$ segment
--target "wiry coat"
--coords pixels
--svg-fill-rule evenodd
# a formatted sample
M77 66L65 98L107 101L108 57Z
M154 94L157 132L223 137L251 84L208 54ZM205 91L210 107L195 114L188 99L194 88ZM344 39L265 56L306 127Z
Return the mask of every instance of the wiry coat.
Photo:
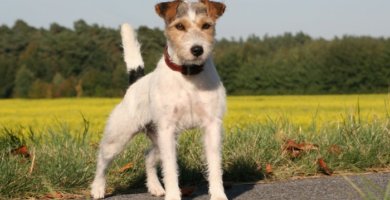
M186 76L171 69L165 61L164 57L160 60L155 70L137 81L129 87L123 100L113 110L108 120L103 138L100 145L97 170L91 193L94 198L104 198L105 182L104 174L108 165L117 154L121 152L130 139L137 133L144 131L152 141L153 146L146 157L147 186L150 193L156 196L165 195L165 199L180 199L180 191L178 185L178 181L176 157L176 135L186 129L198 127L204 131L205 152L208 166L211 199L227 200L222 184L221 155L222 122L225 111L226 104L225 90L220 80L210 55L214 40L209 38L211 33L213 38L214 30L210 33L202 33L203 28L197 28L197 23L213 23L217 17L213 20L204 16L200 20L196 16L197 5L209 9L208 4L217 2L203 1L199 3L190 3L179 1L165 2L157 5L156 9L159 15L165 18L167 25L166 33L168 40L168 52L171 56L173 62L180 64L194 64L203 63L203 71L193 76ZM125 59L130 73L143 67L143 62L140 55L139 46L132 29L129 25L125 24L122 28L122 36L124 45ZM200 45L205 48L204 55L194 57L184 51L190 51L192 45ZM158 179L156 166L161 160L164 179L165 190ZM176 23L188 23L193 23L186 26L187 31L182 33L170 29ZM175 11L184 11L179 9L179 5L187 7L187 14L182 18L169 16ZM172 36L179 37L189 37L184 34L198 35L185 43L180 43L180 38L171 38ZM203 22L208 20L213 22Z

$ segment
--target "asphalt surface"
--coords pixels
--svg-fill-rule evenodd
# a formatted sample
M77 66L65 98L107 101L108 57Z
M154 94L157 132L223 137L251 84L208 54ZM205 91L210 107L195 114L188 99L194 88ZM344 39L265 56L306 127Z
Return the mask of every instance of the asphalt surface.
M255 200L259 199L270 200L322 200L355 200L364 199L364 197L349 183L341 176L328 177L310 178L298 180L291 180L287 181L270 183L250 184L233 185L225 190L229 199L240 200ZM376 173L374 174L358 175L346 176L364 193L362 194L371 199L384 199L386 188L390 183L390 173ZM133 200L163 200L164 198L153 197L149 194L145 193L136 193L132 194L126 194L114 196L105 199L114 200L124 200L128 199ZM199 186L190 197L182 198L185 200L193 199L194 200L209 200L206 186ZM388 196L386 200L390 200L390 196Z

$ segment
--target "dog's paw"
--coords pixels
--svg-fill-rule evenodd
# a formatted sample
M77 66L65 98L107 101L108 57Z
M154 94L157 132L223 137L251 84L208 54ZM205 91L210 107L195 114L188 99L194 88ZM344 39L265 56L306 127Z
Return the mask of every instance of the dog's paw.
M160 197L164 196L165 195L165 191L163 187L162 188L161 184L157 184L151 185L153 184L148 184L147 186L149 193L153 195L153 196Z
M92 188L91 193L92 198L95 199L103 199L105 194L105 192L104 188Z
M166 200L181 200L181 197L173 196L169 197L171 196L167 196L163 199Z
M91 186L91 195L93 199L103 199L105 194L105 182L103 181L97 181L95 180Z
M221 195L215 196L212 195L210 199L211 200L228 200L228 199L225 194Z
M177 192L167 193L166 192L165 199L166 200L181 200L181 196L180 191L175 191Z

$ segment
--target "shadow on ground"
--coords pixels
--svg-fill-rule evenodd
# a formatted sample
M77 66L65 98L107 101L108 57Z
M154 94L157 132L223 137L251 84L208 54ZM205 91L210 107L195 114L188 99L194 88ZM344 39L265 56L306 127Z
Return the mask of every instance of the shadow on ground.
M229 199L234 199L238 197L244 193L253 189L254 185L241 185L238 187L234 186L234 190L232 190L234 183L239 182L247 182L263 180L265 177L262 171L258 169L256 163L251 163L244 160L248 160L242 158L243 162L239 162L239 158L236 163L230 163L230 164L226 171L224 171L224 185L226 193ZM208 191L207 182L205 178L205 174L202 170L198 169L192 169L185 166L185 164L179 161L180 173L180 184L181 188L193 188L194 190L191 195L182 199L192 199L208 195ZM121 186L115 188L111 195L108 197L114 197L120 195L147 193L147 189L144 187L145 177L145 173L139 176L125 187Z

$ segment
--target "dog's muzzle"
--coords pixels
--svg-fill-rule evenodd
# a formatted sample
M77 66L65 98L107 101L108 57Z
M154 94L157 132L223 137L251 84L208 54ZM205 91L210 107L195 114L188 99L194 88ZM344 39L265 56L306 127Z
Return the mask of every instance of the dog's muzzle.
M186 76L191 76L199 74L203 71L204 67L204 64L200 65L179 65L175 63L172 62L168 52L168 47L166 47L164 53L164 55L165 61L169 68L173 70L181 73ZM197 46L195 46L191 49L191 52L194 47L194 51L196 51L196 54L203 54L203 48L199 46ZM199 49L198 47L199 47L201 48Z

